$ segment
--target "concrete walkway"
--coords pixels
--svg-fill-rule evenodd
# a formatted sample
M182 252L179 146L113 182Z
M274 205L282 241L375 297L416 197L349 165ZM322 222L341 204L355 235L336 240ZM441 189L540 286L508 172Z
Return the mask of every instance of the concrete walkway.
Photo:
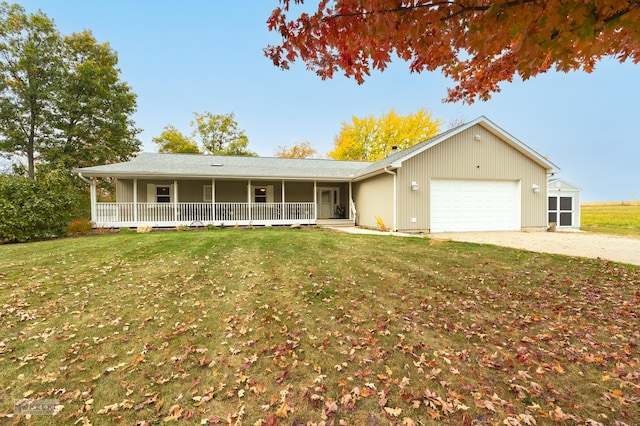
M487 244L522 249L537 252L560 254L597 259L598 258L640 266L640 238L623 237L582 232L479 232L439 233L419 235L383 232L352 227L332 228L337 231L360 234L390 235L408 237L426 237L432 239L436 239Z

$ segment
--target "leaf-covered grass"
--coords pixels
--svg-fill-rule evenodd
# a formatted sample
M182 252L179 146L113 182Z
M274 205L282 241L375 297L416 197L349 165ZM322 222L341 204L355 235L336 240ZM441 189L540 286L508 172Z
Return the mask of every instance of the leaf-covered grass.
M486 424L635 424L640 417L640 269L632 266L472 244L406 238L285 229L228 230L219 231L108 235L0 247L0 420L25 424L148 424L174 420L211 424L242 422L246 424ZM63 407L56 416L14 416L13 403L22 398L57 398Z
M581 207L581 229L586 231L627 236L640 237L640 203L627 202L618 204L606 203L601 203L583 204Z

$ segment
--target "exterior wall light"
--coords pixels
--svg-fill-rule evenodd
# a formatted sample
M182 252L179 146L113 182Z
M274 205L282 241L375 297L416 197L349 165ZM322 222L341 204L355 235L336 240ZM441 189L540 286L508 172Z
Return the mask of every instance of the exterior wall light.
M532 187L533 192L537 193L540 192L540 186L536 184L533 184Z
M411 189L415 191L417 191L419 186L418 187L418 183L416 181L412 181L411 184Z

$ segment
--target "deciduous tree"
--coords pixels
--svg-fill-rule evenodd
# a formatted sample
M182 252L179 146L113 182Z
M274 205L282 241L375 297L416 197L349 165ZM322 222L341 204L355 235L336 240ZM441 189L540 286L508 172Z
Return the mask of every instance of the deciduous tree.
M414 114L409 114L405 116L399 116L393 110L379 118L371 116L360 118L353 116L351 124L343 122L341 130L335 141L335 150L329 153L330 158L341 160L377 161L389 155L395 147L400 150L405 149L435 136L440 131L441 121L433 118L429 111L421 109Z
M136 109L136 96L127 83L120 80L120 71L117 67L118 59L117 54L110 47L108 43L98 43L89 30L64 37L64 74L57 102L57 114L56 127L59 132L58 136L42 153L42 159L67 169L125 161L140 149L140 141L135 137L139 132L130 118Z
M41 12L29 15L21 6L4 3L0 4L0 151L7 157L14 155L26 159L29 178L34 178L36 159L47 165L48 169L59 167L66 169L126 160L139 149L140 143L135 137L138 132L130 118L136 107L136 97L127 84L120 80L117 55L106 43L98 43L88 30L65 37L57 31L53 22Z
M313 147L311 143L306 141L298 143L292 146L284 145L279 145L275 153L275 156L283 158L308 158L312 157L317 154L317 150Z
M302 60L323 79L330 78L339 70L362 83L372 70L384 70L395 55L408 62L411 72L440 70L457 84L448 93L448 101L462 100L470 103L477 99L486 100L499 89L499 82L511 81L515 76L527 79L555 68L560 71L583 70L590 73L599 59L609 55L621 61L640 62L640 3L636 0L456 0L446 1L420 0L408 1L386 0L323 0L309 11L307 7L295 14L290 8L295 4L299 6L304 0L280 0L280 6L273 11L267 22L269 29L282 35L282 43L266 47L265 53L277 66L286 69L297 59Z
M152 138L152 141L159 145L158 150L164 153L187 153L200 154L201 152L197 144L192 141L173 126L168 125L163 128L162 133L157 137Z
M34 179L36 154L47 146L55 134L54 123L57 101L56 96L60 91L61 71L63 67L62 52L62 40L52 21L41 12L28 16L21 6L8 4L4 2L0 4L0 151L8 157L15 155L26 159L29 178Z
M194 127L193 138L199 140L205 150L211 154L216 155L256 156L256 154L247 149L248 142L248 138L243 130L239 129L233 113L223 114L213 114L209 112L202 113L204 114L195 113L191 126Z

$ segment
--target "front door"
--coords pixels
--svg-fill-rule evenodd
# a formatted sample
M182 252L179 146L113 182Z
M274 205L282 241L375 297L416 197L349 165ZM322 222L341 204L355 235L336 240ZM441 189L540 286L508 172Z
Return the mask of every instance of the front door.
M339 188L332 187L334 188L318 188L318 218L333 218L334 216L335 207L339 202Z

